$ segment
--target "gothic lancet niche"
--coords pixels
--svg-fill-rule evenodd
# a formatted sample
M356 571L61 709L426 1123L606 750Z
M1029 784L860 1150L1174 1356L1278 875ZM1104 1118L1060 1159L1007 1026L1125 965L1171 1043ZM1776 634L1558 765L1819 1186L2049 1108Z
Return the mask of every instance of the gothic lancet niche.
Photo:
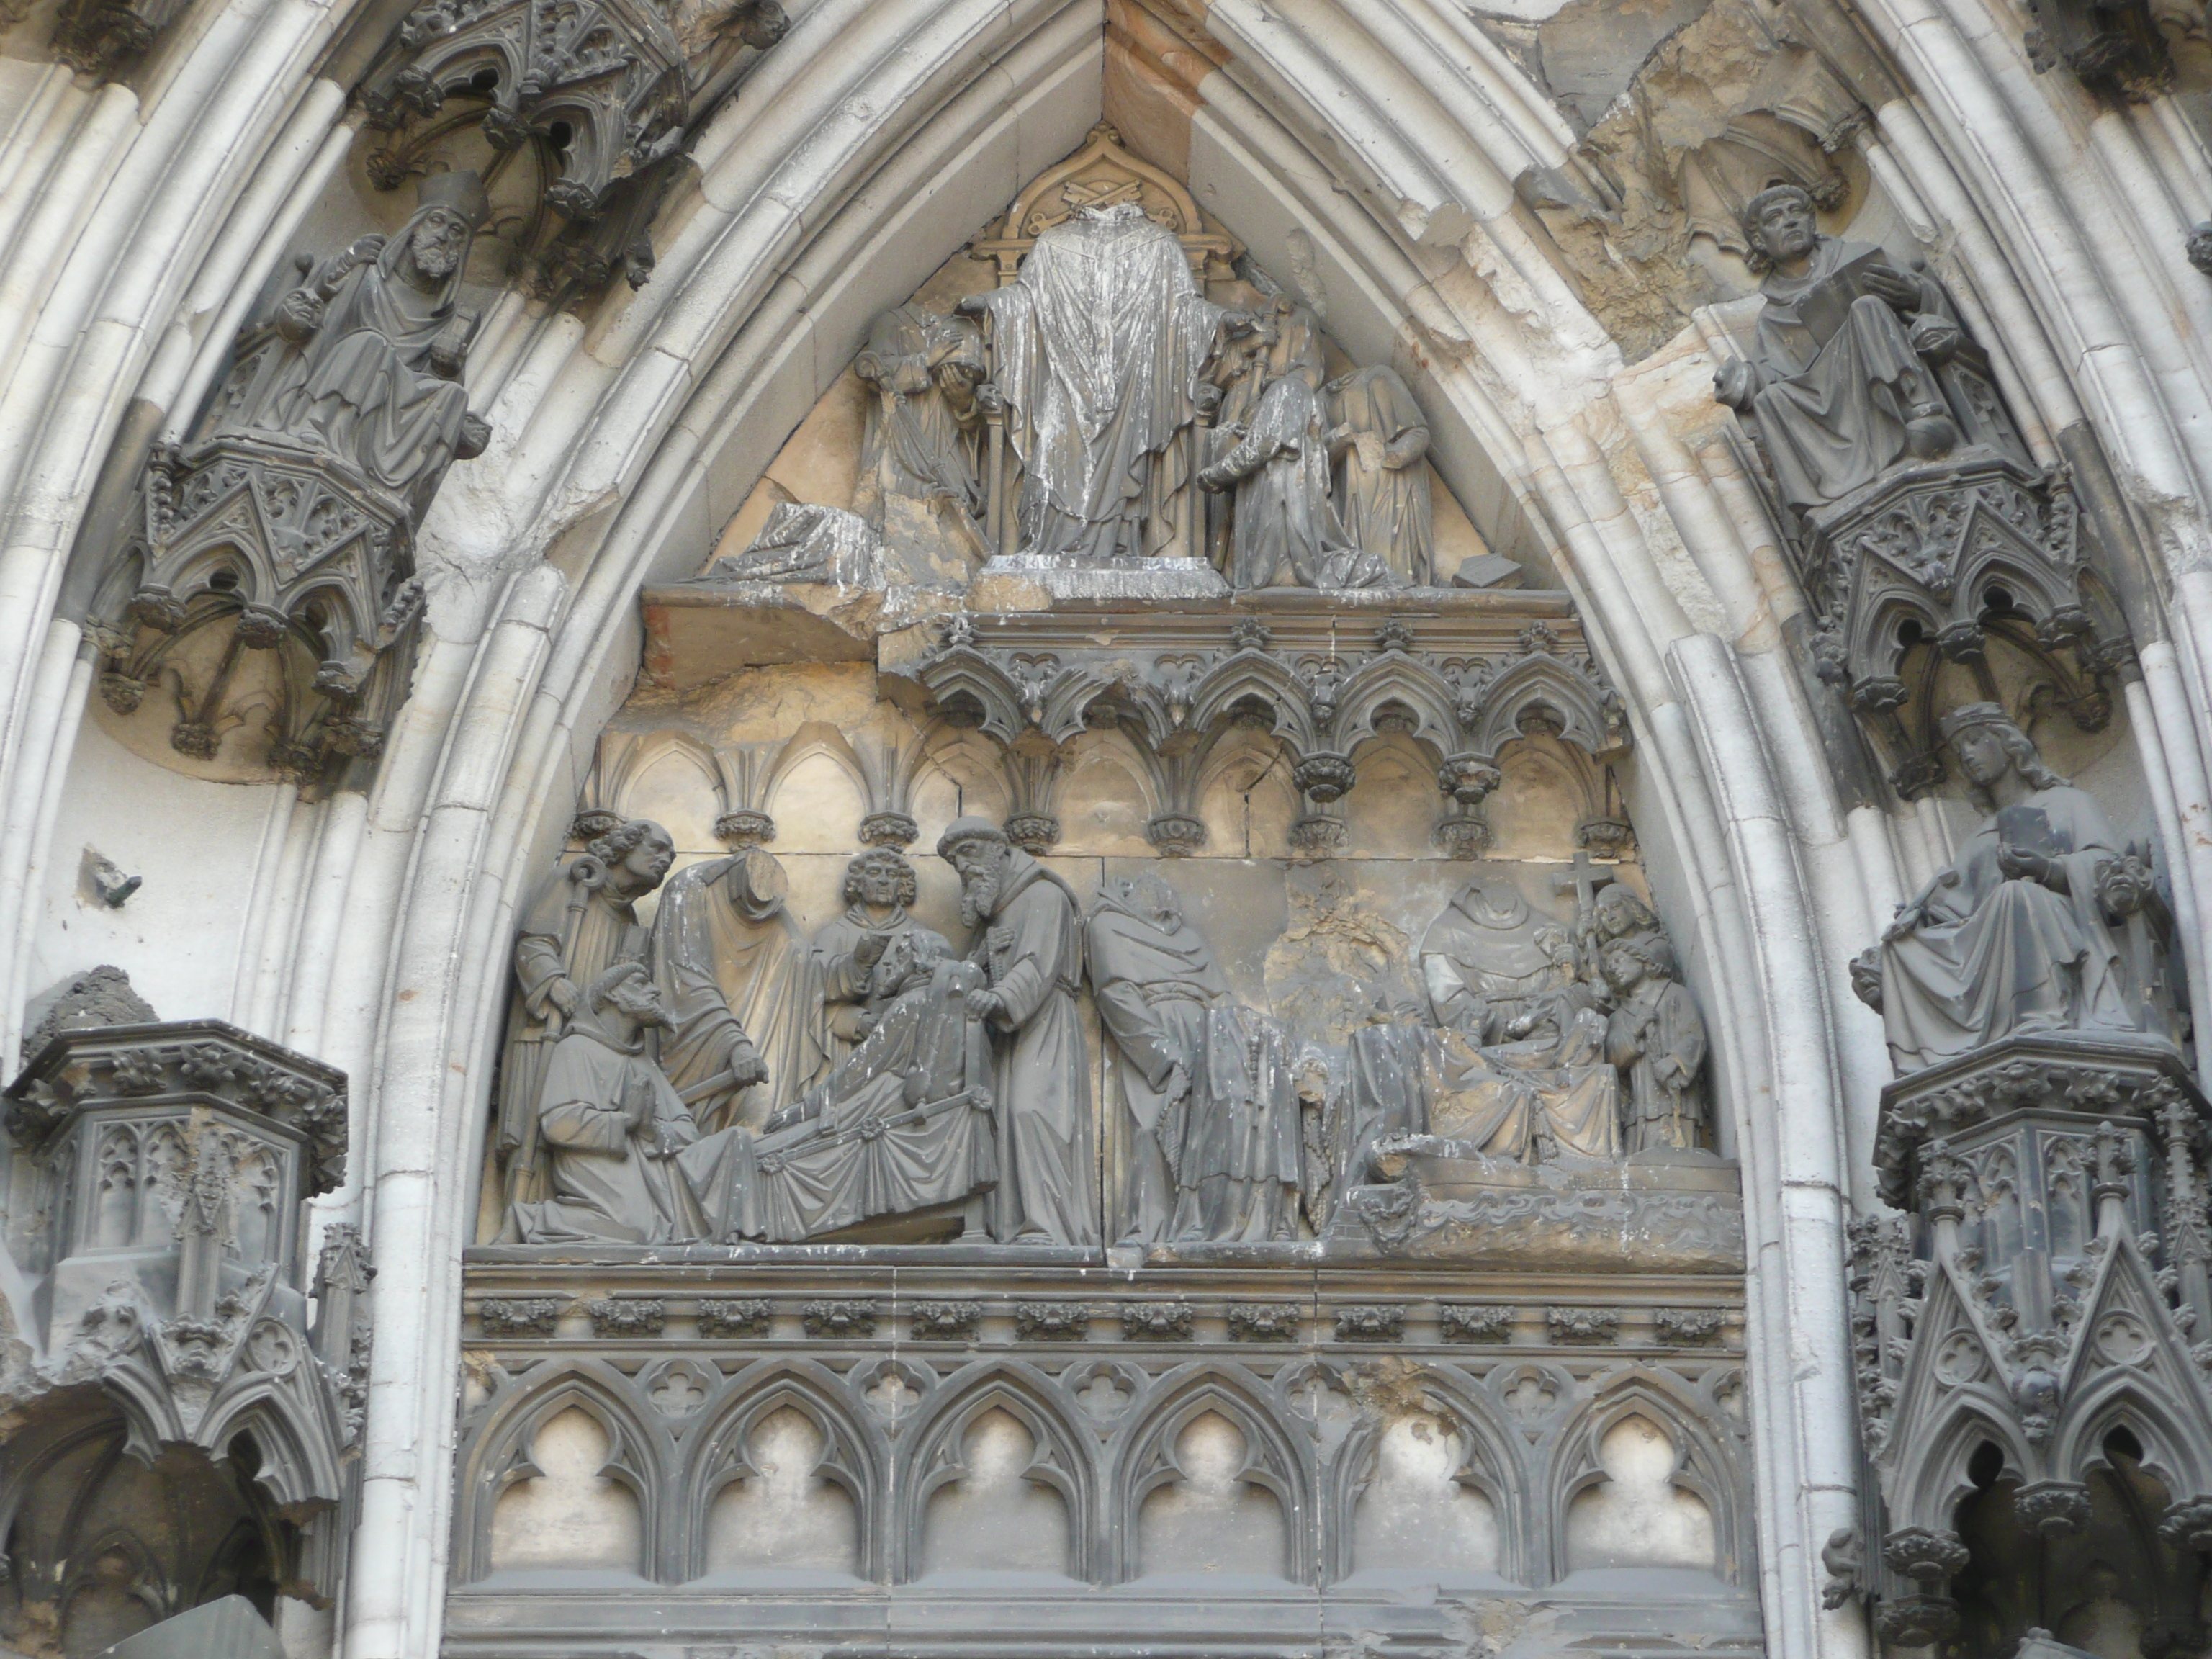
M910 296L854 329L851 366L793 429L693 579L646 592L646 673L601 734L568 841L524 899L468 1288L471 1328L454 1629L495 1632L551 1571L586 1572L611 1607L641 1574L677 1628L800 1631L858 1582L929 1605L961 1631L1022 1627L1026 1652L1258 1620L1310 1631L1316 1595L1346 1595L1387 1625L1407 1576L1509 1598L1540 1590L1610 1641L1756 1639L1740 1339L1744 1211L1692 943L1666 925L1631 816L1638 753L1625 709L1510 493L1480 488L1451 405L1414 346L1359 362L1328 331L1320 223L1257 247L1200 207L1185 181L1103 126L1033 179ZM1120 1584L1131 1597L1094 1616L1070 1590Z

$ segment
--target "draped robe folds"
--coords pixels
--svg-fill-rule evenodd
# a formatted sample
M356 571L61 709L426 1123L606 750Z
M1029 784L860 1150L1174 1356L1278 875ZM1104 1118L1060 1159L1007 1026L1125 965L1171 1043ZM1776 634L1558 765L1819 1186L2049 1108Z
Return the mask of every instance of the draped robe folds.
M1002 1006L987 1021L996 1035L994 1086L1000 1130L1000 1178L993 1202L994 1234L1001 1243L1029 1238L1065 1245L1097 1242L1096 1181L1090 1121L1088 1059L1076 1000L1085 968L1079 909L1072 890L1024 852L1012 852L995 904L969 951L969 959L984 967Z
M337 278L319 328L281 369L252 423L263 430L318 439L334 458L382 487L425 502L453 457L468 400L459 382L437 376L429 368L430 348L452 319L465 257L428 293L400 275L399 264L417 223L433 209L424 208L371 259ZM322 270L310 276L307 287L319 292Z
M1007 403L1007 433L1024 470L1018 510L1024 553L1092 558L1157 554L1175 535L1172 497L1188 480L1180 434L1194 421L1194 386L1212 349L1222 312L1199 292L1180 240L1132 203L1099 210L1083 210L1036 239L1013 284L979 297L991 319L994 381Z
M966 1004L986 978L978 964L939 954L943 942L930 933L925 950L937 956L919 975L902 974L903 988L885 1000L875 1028L795 1104L798 1121L761 1136L750 1186L725 1215L726 1233L785 1243L815 1237L874 1218L961 1202L989 1188L999 1177L998 1157L989 1108L994 1069L990 1039ZM943 1108L917 1119L908 1115L931 1106Z
M645 961L650 942L629 899L584 877L598 865L573 862L541 886L518 933L514 955L517 984L510 1011L501 1071L498 1146L507 1162L507 1197L511 1203L546 1197L537 1120L550 1056L568 1030L568 1020L553 1000L555 988L564 981L574 988L579 1007L593 981L618 961Z
M1573 962L1554 959L1537 937L1546 925L1508 883L1468 885L1430 926L1419 949L1422 975L1438 1024L1463 1030L1478 1043L1500 1041L1504 1026L1544 994L1559 989L1576 977Z
M1697 1076L1705 1056L1708 1036L1692 996L1680 982L1647 978L1638 985L1607 1019L1607 1057L1623 1072L1627 1093L1626 1138L1630 1152L1671 1148L1686 1150L1696 1146L1705 1112Z
M1753 400L1760 439L1784 499L1794 507L1814 507L1834 501L1875 479L1905 453L1906 426L1914 405L1945 404L1940 385L1911 344L1906 323L1888 303L1869 294L1851 300L1840 327L1823 339L1812 316L1829 309L1814 291L1863 257L1880 254L1873 245L1818 239L1807 275L1795 279L1770 273L1760 289L1765 301L1756 326L1754 356L1762 384ZM1922 312L1955 324L1948 297L1934 280L1918 276Z
M1376 557L1400 583L1425 586L1435 581L1431 491L1425 459L1431 435L1423 414L1401 377L1386 365L1363 368L1329 383L1334 425L1343 425L1381 441L1385 463L1370 469L1357 444L1346 450L1334 466L1336 497L1345 535L1352 544Z
M1382 562L1352 544L1330 500L1328 465L1317 396L1302 373L1291 372L1274 380L1263 392L1248 434L1217 465L1217 474L1235 480L1228 579L1239 590L1290 585L1334 589L1389 586L1391 580Z
M693 1090L723 1069L732 1024L752 1041L768 1070L767 1080L735 1093L714 1094L715 1110L702 1110L702 1120L718 1129L726 1122L757 1127L814 1084L825 1063L819 997L810 948L781 902L765 917L742 915L731 901L725 881L743 855L694 865L669 879L663 890L655 924L657 980L670 1010L672 1026L660 1036L661 1066L680 1092Z
M1301 1128L1291 1054L1279 1025L1230 1003L1228 987L1207 941L1188 924L1170 931L1114 893L1110 885L1087 920L1086 939L1095 1000L1118 1053L1123 1097L1138 1132L1132 1139L1129 1236L1147 1238L1261 1240L1290 1237L1300 1175ZM1177 1063L1184 1066L1189 1087L1171 1097L1167 1085Z
M817 932L811 947L814 971L825 1006L825 1045L833 1064L850 1053L866 1035L864 1013L878 1012L870 996L872 970L858 963L856 950L864 939L878 936L889 939L910 931L926 935L935 955L950 955L950 943L917 921L901 906L880 924L873 921L864 906L856 904Z
M942 366L968 368L979 381L985 369L980 333L972 323L907 304L883 315L874 325L855 368L877 396L870 407L853 508L878 531L884 529L884 495L900 495L923 501L939 496L950 498L972 520L980 518L985 507L973 456L973 436L981 420L972 410L965 417L955 410L935 372Z
M1984 823L1924 896L1929 921L1881 946L1883 1017L1892 1057L1899 1073L1912 1072L2017 1034L2072 1030L2106 1040L2164 1042L2139 994L2147 988L2128 985L2122 939L2125 925L2109 922L2096 894L2099 868L2124 854L2118 836L2094 799L2079 789L2063 786L2037 789ZM2032 879L2007 878L1998 866L1999 848L2008 843L2053 856L2066 875L2069 890L2062 894Z
M705 1220L672 1157L696 1140L696 1125L663 1075L645 1054L642 1041L624 1047L589 1023L581 1022L552 1048L535 1130L542 1141L547 1196L514 1203L514 1223L526 1244L599 1241L653 1244L697 1239L705 1234ZM643 1128L634 1128L631 1108L641 1092L652 1097Z

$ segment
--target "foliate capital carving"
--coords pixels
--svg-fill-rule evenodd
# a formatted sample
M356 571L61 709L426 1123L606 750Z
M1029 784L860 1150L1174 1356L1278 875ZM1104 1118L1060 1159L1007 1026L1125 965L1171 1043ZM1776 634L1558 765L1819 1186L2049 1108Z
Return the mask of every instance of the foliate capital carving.
M742 808L719 815L714 824L714 832L733 853L763 846L775 840L776 826L774 818L765 811L747 808Z
M1168 812L1153 815L1144 826L1146 841L1164 857L1191 856L1204 848L1207 835L1203 820L1191 814Z
M2045 1538L2056 1540L2083 1531L2091 1522L2093 1509L2090 1493L2086 1485L2068 1481L2036 1482L2021 1487L2014 1498L2014 1509L2022 1523Z

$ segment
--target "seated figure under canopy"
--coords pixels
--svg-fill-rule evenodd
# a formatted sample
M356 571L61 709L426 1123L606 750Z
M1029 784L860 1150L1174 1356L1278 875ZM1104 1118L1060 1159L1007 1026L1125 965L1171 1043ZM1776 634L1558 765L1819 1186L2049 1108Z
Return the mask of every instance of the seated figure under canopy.
M1716 398L1755 421L1760 443L1783 500L1794 508L1813 509L1835 503L1906 458L1939 459L1962 441L1936 367L1958 351L1965 337L1942 287L1931 277L1898 270L1877 246L1819 235L1810 195L1789 184L1762 191L1744 209L1745 234L1755 261L1767 267L1753 356L1729 360L1716 376Z
M1943 716L1940 729L1988 817L1945 869L1899 910L1880 945L1853 963L1854 989L1882 1013L1892 1060L1901 1076L2015 1036L2067 1032L2099 1040L2171 1044L2173 1021L2152 924L2157 901L2148 861L2122 842L2097 802L2045 765L2033 742L1996 703L1972 702Z

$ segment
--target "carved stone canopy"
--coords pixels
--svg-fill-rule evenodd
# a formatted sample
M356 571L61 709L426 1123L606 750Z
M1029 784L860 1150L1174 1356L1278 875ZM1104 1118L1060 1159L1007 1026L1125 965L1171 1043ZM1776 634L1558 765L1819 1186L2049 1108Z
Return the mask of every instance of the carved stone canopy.
M1136 202L1152 220L1175 232L1189 258L1194 275L1202 283L1210 274L1223 277L1242 249L1235 239L1210 224L1187 187L1171 175L1128 153L1114 127L1103 122L1092 130L1085 149L1037 176L1016 198L1004 220L969 246L972 258L996 261L1000 287L1013 283L1024 255L1043 232L1081 210Z
M2194 1620L2196 1571L2189 1553L2212 1551L2212 1346L2201 1341L2212 1303L2212 1243L2206 1228L2207 1106L2171 1048L2039 1036L2015 1038L1901 1079L1885 1091L1876 1157L1884 1200L1913 1211L1911 1218L1863 1219L1852 1224L1853 1327L1863 1432L1879 1488L1875 1627L1890 1644L1915 1648L1945 1640L1964 1625L1966 1599L2008 1638L2033 1623L2036 1609L2008 1605L1996 1569L2024 1550L2068 1573L2109 1559L2131 1575L2124 1593L2146 1624ZM2100 1482L2134 1481L2132 1504L2100 1499Z
M352 1228L331 1229L313 1285L307 1277L305 1200L342 1180L347 1133L343 1073L216 1020L69 1029L51 1038L6 1091L6 1126L15 1145L18 1188L36 1195L13 1213L7 1249L26 1283L4 1386L48 1431L15 1436L0 1454L0 1520L54 1501L39 1495L71 1473L48 1452L62 1436L112 1436L168 1484L172 1504L195 1505L198 1471L252 1454L231 1473L287 1593L321 1601L337 1591L356 1479L348 1449L359 1433L368 1382L367 1266ZM63 1572L70 1540L41 1538L19 1571ZM179 1561L165 1612L194 1604L208 1578Z
M978 727L1038 772L1066 741L1093 726L1121 726L1152 766L1164 811L1146 833L1168 856L1195 851L1196 791L1206 757L1237 726L1259 720L1284 744L1309 807L1300 844L1325 857L1341 843L1336 805L1357 781L1352 751L1377 734L1403 733L1434 757L1438 790L1456 823L1480 829L1480 805L1501 781L1500 751L1534 730L1547 732L1598 767L1624 753L1630 740L1625 710L1557 600L1531 598L1508 605L1486 595L1480 607L1413 620L1397 616L1373 625L1316 607L1226 616L1219 605L1101 615L1059 611L953 617L943 625L943 643L919 664L914 675L946 720ZM1474 856L1486 837L1439 832L1455 856Z
M531 221L519 234L523 258L537 262L536 287L548 297L571 284L593 292L620 274L635 288L646 282L655 261L648 228L691 133L752 58L782 39L788 21L776 0L740 0L707 9L686 28L655 6L634 0L605 0L556 8L520 0L430 0L409 14L361 89L372 128L391 135L368 162L372 183L388 191L424 169L463 129L475 125L497 155L493 177L526 151L537 173Z

